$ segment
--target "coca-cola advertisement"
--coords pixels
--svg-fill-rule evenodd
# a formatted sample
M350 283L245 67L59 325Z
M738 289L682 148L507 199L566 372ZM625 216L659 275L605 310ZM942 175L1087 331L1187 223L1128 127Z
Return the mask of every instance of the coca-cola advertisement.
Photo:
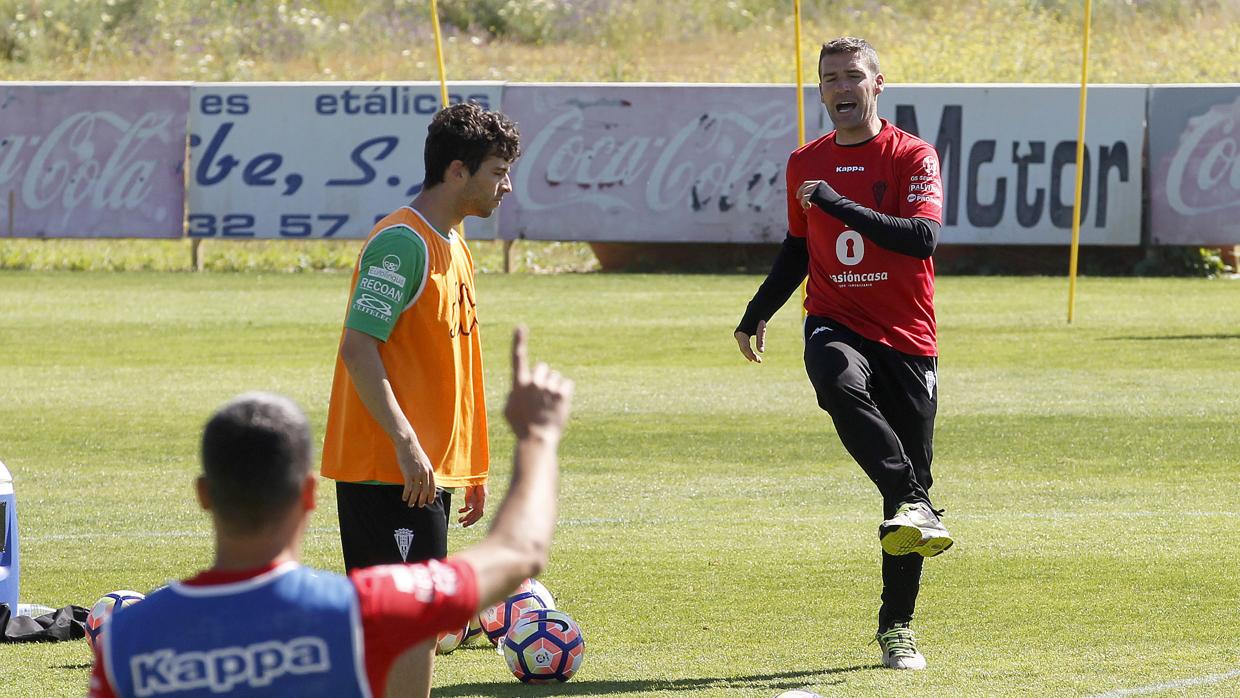
M1 83L0 88L0 237L180 237L183 233L185 144L189 105L189 84Z
M548 85L512 84L504 92L504 110L517 121L522 135L523 154L513 171L515 205L501 211L501 235L506 238L599 241L734 242L779 242L787 233L784 172L788 155L798 146L794 87L788 86L565 84ZM812 89L806 89L808 132L815 136L820 114Z
M1149 131L1151 198L1150 205L1152 242L1162 245L1240 245L1240 85L1156 87L1150 88Z

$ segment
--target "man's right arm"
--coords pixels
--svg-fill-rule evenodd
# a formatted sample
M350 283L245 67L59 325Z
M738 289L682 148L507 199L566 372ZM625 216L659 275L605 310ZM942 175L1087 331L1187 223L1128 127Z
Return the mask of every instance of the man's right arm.
M465 561L475 571L480 611L505 598L520 582L541 572L548 562L550 545L557 514L558 469L557 448L568 420L574 384L542 363L528 368L525 328L517 328L513 341L513 384L504 413L517 438L512 477L508 491L496 514L491 528L484 540L450 559Z
M789 158L785 171L787 215L789 231L766 278L750 302L734 334L742 355L751 362L761 363L761 354L765 348L765 324L787 301L808 273L809 257L807 244L808 230L808 219L795 195L798 168L794 163L795 153ZM751 344L751 337L757 335L757 354Z
M759 322L768 321L786 302L805 277L808 270L809 256L806 238L788 234L785 239L767 276L748 305L736 331L752 336L757 331Z
M425 241L407 226L396 225L385 229L373 236L361 253L356 282L351 294L340 355L361 402L393 443L404 484L402 499L412 506L425 506L433 501L435 494L433 467L396 398L379 350L380 343L388 340L404 309L416 302L426 281L428 270L428 253Z
M431 503L435 496L433 468L413 429L397 401L378 349L379 340L361 331L346 327L340 349L341 357L360 400L393 443L405 482L402 499L412 506L424 506Z

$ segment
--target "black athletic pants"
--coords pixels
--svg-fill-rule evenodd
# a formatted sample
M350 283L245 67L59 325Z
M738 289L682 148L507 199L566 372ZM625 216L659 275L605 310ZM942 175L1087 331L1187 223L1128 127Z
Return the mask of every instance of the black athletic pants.
M411 563L446 557L448 521L451 509L451 491L437 488L435 501L425 507L409 507L401 498L404 486L391 484L366 484L336 481L338 515L343 556L347 570L376 565L406 562Z
M932 483L931 468L934 422L937 405L937 358L903 354L887 346L864 338L833 320L810 315L805 321L805 366L820 406L830 415L843 445L877 487L883 497L883 519L890 518L902 502L930 502L928 492ZM919 554L893 556L882 553L883 592L879 618L880 631L895 623L911 621L918 592L923 560Z

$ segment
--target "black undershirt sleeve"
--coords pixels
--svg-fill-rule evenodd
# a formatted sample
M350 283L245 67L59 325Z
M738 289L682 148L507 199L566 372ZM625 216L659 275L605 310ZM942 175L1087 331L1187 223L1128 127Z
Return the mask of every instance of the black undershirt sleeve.
M756 334L759 321L768 321L786 302L808 273L809 256L806 238L793 236L789 234L784 241L768 275L749 304L736 330L751 336Z
M941 226L938 222L924 218L900 218L877 212L840 195L830 188L820 184L811 196L811 201L821 209L880 246L891 251L920 259L928 259L935 251Z

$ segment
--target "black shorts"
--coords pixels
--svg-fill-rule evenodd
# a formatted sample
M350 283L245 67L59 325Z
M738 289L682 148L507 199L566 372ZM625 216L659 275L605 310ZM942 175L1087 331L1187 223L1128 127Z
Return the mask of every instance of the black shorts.
M405 562L415 562L446 557L448 521L451 509L451 491L437 488L435 501L425 507L411 507L401 500L402 485L336 482L337 502L341 542L346 569Z

